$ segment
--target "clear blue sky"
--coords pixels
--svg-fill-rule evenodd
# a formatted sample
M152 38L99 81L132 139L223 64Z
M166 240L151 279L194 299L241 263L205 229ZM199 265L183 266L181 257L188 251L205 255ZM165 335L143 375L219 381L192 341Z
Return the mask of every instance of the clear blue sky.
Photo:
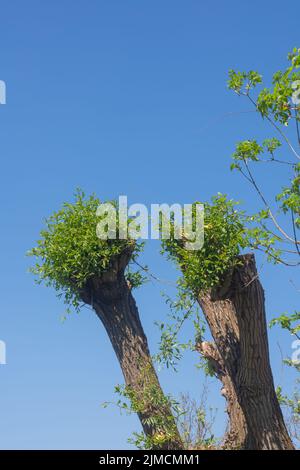
M239 112L249 110L249 106L226 90L226 75L229 68L258 69L267 77L284 63L287 52L299 43L299 1L291 0L283 5L269 0L236 1L120 0L1 1L0 56L0 78L7 83L7 105L0 106L1 196L2 225L0 234L1 271L0 339L7 343L7 365L0 367L0 445L2 449L59 448L128 448L126 440L133 430L140 430L137 418L123 416L113 407L103 410L100 403L111 399L114 384L123 383L120 370L103 328L96 316L88 310L72 316L63 324L59 319L65 309L52 290L35 285L27 271L30 261L24 253L35 243L44 218L66 200L70 200L77 185L106 199L127 193L130 203L181 202L204 200L219 191L244 200L247 208L255 208L255 196L239 176L229 172L230 155L236 141L245 138L273 135L254 114ZM289 281L293 274L282 268L264 265L261 276L266 291L268 318L297 306L299 296ZM147 284L137 295L142 320L150 342L152 353L156 351L158 335L154 320L166 319L167 309L160 295L163 286ZM196 356L190 354L183 362L177 375L164 371L160 377L166 390L175 393L190 391L196 398L200 393L204 377L195 369ZM280 347L284 355L291 353L291 338L275 329L269 333L276 382L291 390L293 375L281 366ZM143 259L160 278L176 278L176 272L159 255L159 243L152 240L148 245ZM210 383L210 404L220 407L216 429L221 434L224 419L223 402L219 395L218 385ZM267 189L281 177L279 173L263 179Z

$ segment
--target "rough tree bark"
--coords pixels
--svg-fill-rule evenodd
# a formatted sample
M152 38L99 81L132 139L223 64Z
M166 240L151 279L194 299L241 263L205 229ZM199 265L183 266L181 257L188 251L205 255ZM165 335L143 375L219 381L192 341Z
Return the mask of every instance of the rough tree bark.
M170 407L166 402L155 370L153 366L146 336L141 323L138 310L130 288L125 279L124 272L131 255L130 250L117 257L111 264L110 269L101 276L90 279L80 294L83 301L92 306L106 330L115 352L124 376L126 386L131 388L137 398L141 403L145 402L145 394L150 387L156 395L162 399L163 404L153 402L145 404L142 411L138 413L145 434L152 438L156 436L157 448L164 449L182 449L182 442ZM149 418L155 418L155 422L149 422ZM159 444L161 438L162 444Z
M229 418L229 428L227 431L223 440L223 448L228 449L240 449L244 447L247 434L247 426L245 418L237 397L232 380L226 369L224 362L215 344L211 342L200 342L196 344L196 348L200 353L204 357L208 360L210 367L216 376L222 383L222 388L221 393L226 400L227 404L226 410Z
M198 349L210 359L215 360L216 373L222 381L224 388L223 392L228 402L228 411L230 419L230 429L226 439L227 447L246 449L271 450L289 450L294 448L286 428L276 394L270 365L264 297L264 292L258 277L254 255L248 254L239 257L240 264L227 276L222 285L200 296L198 300L210 328L215 344L205 343L198 345Z

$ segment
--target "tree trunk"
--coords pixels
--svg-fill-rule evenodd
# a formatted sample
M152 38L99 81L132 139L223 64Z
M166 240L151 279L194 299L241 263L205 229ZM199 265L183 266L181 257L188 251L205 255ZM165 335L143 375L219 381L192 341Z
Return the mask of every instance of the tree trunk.
M138 407L138 415L145 433L153 441L153 448L166 449L182 449L182 443L169 403L162 390L155 370L152 363L147 340L140 319L138 310L130 288L125 280L124 269L127 263L127 259L117 259L114 267L99 278L95 277L88 282L85 289L81 293L82 300L92 306L103 324L106 330L115 352L124 376L126 387L132 392L132 396Z
M277 450L282 449L286 450L293 449L293 445L286 428L276 394L270 364L263 290L258 278L254 255L248 254L239 257L241 262L226 279L221 286L199 296L198 300L208 322L215 344L211 346L217 350L221 373L220 377L226 390L225 394L228 398L228 411L230 416L231 428L229 433L233 436L232 444L244 449Z
M245 418L237 397L232 380L226 369L225 365L215 344L211 342L202 342L196 344L196 350L198 350L202 356L206 358L212 371L213 371L215 375L221 382L223 386L221 392L226 400L227 404L226 410L229 418L229 428L225 434L222 447L225 449L237 450L244 447L247 434L247 427Z

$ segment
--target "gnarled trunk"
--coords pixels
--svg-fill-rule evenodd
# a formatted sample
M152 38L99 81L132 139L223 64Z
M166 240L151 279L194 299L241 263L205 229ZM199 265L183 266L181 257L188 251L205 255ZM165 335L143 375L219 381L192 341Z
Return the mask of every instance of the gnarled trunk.
M218 359L220 366L220 376L225 389L224 393L228 401L228 410L230 419L229 446L247 449L257 449L261 450L274 449L293 450L293 445L286 428L276 394L270 364L264 298L264 293L258 278L254 255L250 254L240 256L240 263L224 281L223 285L199 296L199 303L205 315L215 342L211 347L219 354ZM203 350L205 344L198 347Z
M124 269L127 263L127 257L116 259L113 267L99 278L90 279L85 288L81 293L82 300L91 305L105 327L117 357L124 376L126 386L130 388L136 401L139 405L138 415L144 431L147 436L151 437L154 443L153 448L168 449L182 449L182 444L170 406L162 390L155 370L153 366L146 337L140 319L138 310L130 288L125 280ZM150 395L156 397L150 401Z
M202 356L206 358L212 371L213 371L215 375L221 382L223 386L221 392L226 400L227 404L226 410L229 418L229 428L226 433L223 442L223 448L226 449L237 450L244 447L247 434L247 427L245 418L237 397L233 383L230 376L227 371L223 360L215 344L211 342L201 342L196 344L196 350L198 350Z

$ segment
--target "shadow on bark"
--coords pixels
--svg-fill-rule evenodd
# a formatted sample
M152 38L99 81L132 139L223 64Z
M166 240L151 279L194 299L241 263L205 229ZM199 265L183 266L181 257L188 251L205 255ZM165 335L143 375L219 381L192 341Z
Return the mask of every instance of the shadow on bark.
M253 253L239 256L240 263L226 278L221 286L199 296L198 300L208 323L215 343L201 343L196 346L199 352L210 361L212 366L223 385L223 394L227 401L227 411L229 416L230 428L226 436L224 448L268 450L273 449L280 449L289 450L294 448L286 428L275 390L270 363L266 319L264 292L259 280Z

